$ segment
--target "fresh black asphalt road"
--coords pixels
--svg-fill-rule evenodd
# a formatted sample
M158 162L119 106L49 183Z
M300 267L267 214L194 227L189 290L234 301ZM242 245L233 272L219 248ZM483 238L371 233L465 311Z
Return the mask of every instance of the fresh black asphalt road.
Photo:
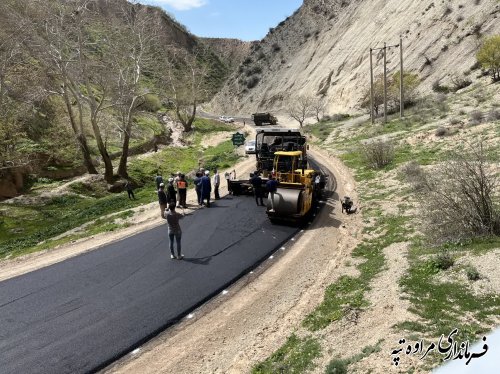
M297 231L295 227L269 224L263 207L256 206L254 199L248 196L234 197L228 196L214 203L211 208L205 208L185 217L181 222L183 232L182 243L185 260L170 260L166 226L164 225L68 260L0 283L0 373L83 373L98 370L166 328L225 287L266 257Z

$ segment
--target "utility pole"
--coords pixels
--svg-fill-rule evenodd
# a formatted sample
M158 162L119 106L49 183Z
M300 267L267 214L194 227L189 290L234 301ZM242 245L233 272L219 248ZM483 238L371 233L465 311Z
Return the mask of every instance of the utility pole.
M400 35L400 41L399 45L400 49L400 119L402 119L404 115L404 100L403 81L403 76L404 78L403 71L403 53L402 38Z
M400 47L400 63L401 67L400 84L400 95L401 103L400 112L401 118L403 115L403 109L402 105L403 97L403 71L402 48L402 39L400 36L400 44L387 46L385 42L383 47L379 48L370 48L370 74L371 84L370 88L371 112L370 110L372 125L374 122L374 90L373 75L372 52L375 50L383 50L383 64L384 66L383 81L384 79L383 86L384 94L383 92L384 106L384 123L387 123L387 55L387 49L390 48Z
M371 122L372 126L374 123L374 100L373 73L372 54L372 48L370 48L370 83L371 81L370 90L370 96Z
M387 49L385 41L384 43L384 48L383 46L384 54L384 123L387 123L387 72L386 63L387 65L386 53Z

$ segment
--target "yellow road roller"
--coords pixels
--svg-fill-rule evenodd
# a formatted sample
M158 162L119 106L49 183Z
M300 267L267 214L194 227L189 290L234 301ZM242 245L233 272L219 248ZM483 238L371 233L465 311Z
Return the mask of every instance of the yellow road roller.
M310 210L312 206L314 198L319 195L319 190L324 184L321 183L321 173L312 169L306 169L304 165L302 151L277 151L275 155L273 166L273 172L278 183L277 190L275 193L269 193L266 212L271 222L279 220L296 221L300 221Z

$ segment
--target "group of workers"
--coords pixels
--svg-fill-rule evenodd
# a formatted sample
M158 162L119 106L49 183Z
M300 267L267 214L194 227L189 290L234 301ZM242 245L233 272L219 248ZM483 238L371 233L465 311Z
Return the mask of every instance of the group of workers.
M183 209L187 208L186 198L187 194L188 183L184 174L179 171L173 176L169 178L166 187L163 178L158 171L155 179L161 216L162 218L167 220L168 232L170 243L169 247L171 252L171 259L184 259L181 250L181 242L182 232L179 221L183 216L175 210L177 206ZM213 181L214 197L216 200L220 199L219 191L220 183L220 176L216 168L212 181L209 170L204 170L202 167L197 173L193 181L197 197L198 206L203 206L210 207L210 198L212 190L212 183ZM230 173L226 173L226 179L228 183L229 190L229 180L231 177L235 178L236 174L234 170ZM175 254L174 247L174 240L176 241L177 247L177 254Z
M263 202L264 192L263 182L259 171L256 171L250 175L250 182L253 188L255 199L257 205L266 206ZM270 193L269 199L271 207L270 212L274 212L274 195L277 190L278 182L275 177L273 173L271 173L268 180L265 185L265 189Z

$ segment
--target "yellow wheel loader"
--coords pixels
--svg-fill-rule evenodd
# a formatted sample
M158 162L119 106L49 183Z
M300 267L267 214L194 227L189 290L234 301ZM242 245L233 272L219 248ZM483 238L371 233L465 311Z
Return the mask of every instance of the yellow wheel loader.
M273 222L278 220L299 221L310 211L314 199L319 196L321 188L324 187L324 178L321 173L312 169L306 169L303 158L304 152L300 151L276 151L274 157L273 172L278 183L277 192L268 194L267 211L269 219Z

